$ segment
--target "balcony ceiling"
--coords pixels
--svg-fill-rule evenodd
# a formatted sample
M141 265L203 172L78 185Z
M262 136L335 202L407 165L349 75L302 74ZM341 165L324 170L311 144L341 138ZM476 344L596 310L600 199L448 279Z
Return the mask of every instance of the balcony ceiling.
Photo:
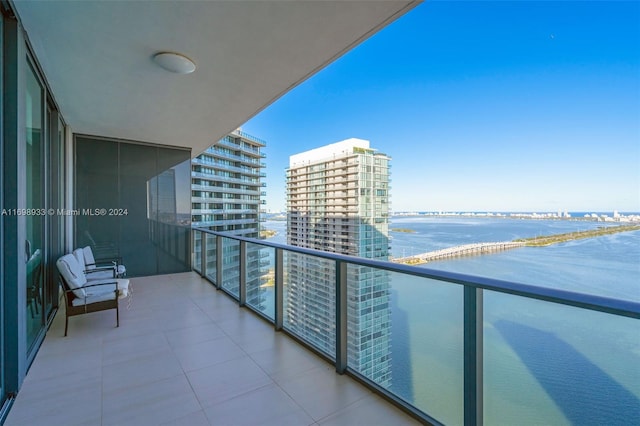
M74 132L172 145L192 147L192 156L199 154L215 141L242 124L295 86L416 5L416 1L152 1L121 2L111 1L15 1L15 6L63 116ZM198 66L194 74L180 75L167 72L152 61L152 56L159 51L178 52L191 58Z

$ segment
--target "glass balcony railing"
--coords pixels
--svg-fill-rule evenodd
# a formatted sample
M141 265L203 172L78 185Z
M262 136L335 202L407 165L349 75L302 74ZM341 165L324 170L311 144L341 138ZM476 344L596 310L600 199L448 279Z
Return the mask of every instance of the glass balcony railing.
M209 155L218 157L237 161L244 164L255 165L259 166L262 162L257 158L252 158L246 155L236 154L229 152L224 151L214 146L209 148L204 152Z
M263 146L266 146L266 141L254 136L240 130L234 130L232 133L242 137L243 138L256 142Z
M292 335L334 364L337 372L356 376L374 390L424 421L434 424L461 425L492 424L629 424L640 418L640 343L638 335L640 303L527 285L323 252L223 234L201 229L193 229L193 268L240 303L274 324L274 328Z
M202 191L210 193L223 191L232 194L236 194L253 196L260 195L260 191L257 186L253 187L256 189L248 189L253 186L242 183L245 188L230 188L214 185L192 184L192 190ZM225 202L229 202L228 198Z
M202 232L193 232L192 237L192 246L193 250L192 255L192 267L194 271L201 272L202 270L202 236L203 236Z

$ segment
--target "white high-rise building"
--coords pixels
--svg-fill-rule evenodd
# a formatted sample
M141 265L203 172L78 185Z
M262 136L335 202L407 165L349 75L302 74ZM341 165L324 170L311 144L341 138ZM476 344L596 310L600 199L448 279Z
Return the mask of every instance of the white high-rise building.
M287 242L291 245L374 259L389 260L389 157L371 148L368 140L349 139L291 156L287 177ZM348 365L384 386L391 385L390 358L390 344L391 322L388 272L362 267L348 266ZM313 342L329 354L335 354L335 267L333 263L301 255L290 255L286 257L288 275L285 305L286 309L285 319L288 328Z

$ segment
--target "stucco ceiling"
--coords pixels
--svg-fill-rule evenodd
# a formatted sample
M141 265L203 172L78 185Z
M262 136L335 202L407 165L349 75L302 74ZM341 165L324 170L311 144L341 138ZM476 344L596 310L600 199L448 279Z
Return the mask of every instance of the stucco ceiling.
M172 145L191 147L194 156L253 116L302 81L416 5L415 1L149 1L14 1L15 7L64 117L74 132ZM193 74L181 75L166 72L152 61L152 56L159 51L179 52L193 59L198 67Z

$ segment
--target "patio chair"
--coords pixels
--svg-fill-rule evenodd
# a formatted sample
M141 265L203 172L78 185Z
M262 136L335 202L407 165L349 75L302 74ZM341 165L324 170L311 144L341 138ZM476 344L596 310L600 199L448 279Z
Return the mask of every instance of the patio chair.
M104 266L96 267L94 264L91 269L87 266L86 261L84 255L84 250L80 248L73 251L73 255L76 259L79 264L83 269L83 271L88 280L105 279L113 279L118 278L116 266L113 264Z
M111 309L116 309L116 326L119 327L119 299L126 298L130 296L128 279L109 278L105 279L88 280L83 268L74 255L68 254L59 258L56 264L58 269L65 299L66 308L65 329L65 337L67 334L69 317L94 312Z

